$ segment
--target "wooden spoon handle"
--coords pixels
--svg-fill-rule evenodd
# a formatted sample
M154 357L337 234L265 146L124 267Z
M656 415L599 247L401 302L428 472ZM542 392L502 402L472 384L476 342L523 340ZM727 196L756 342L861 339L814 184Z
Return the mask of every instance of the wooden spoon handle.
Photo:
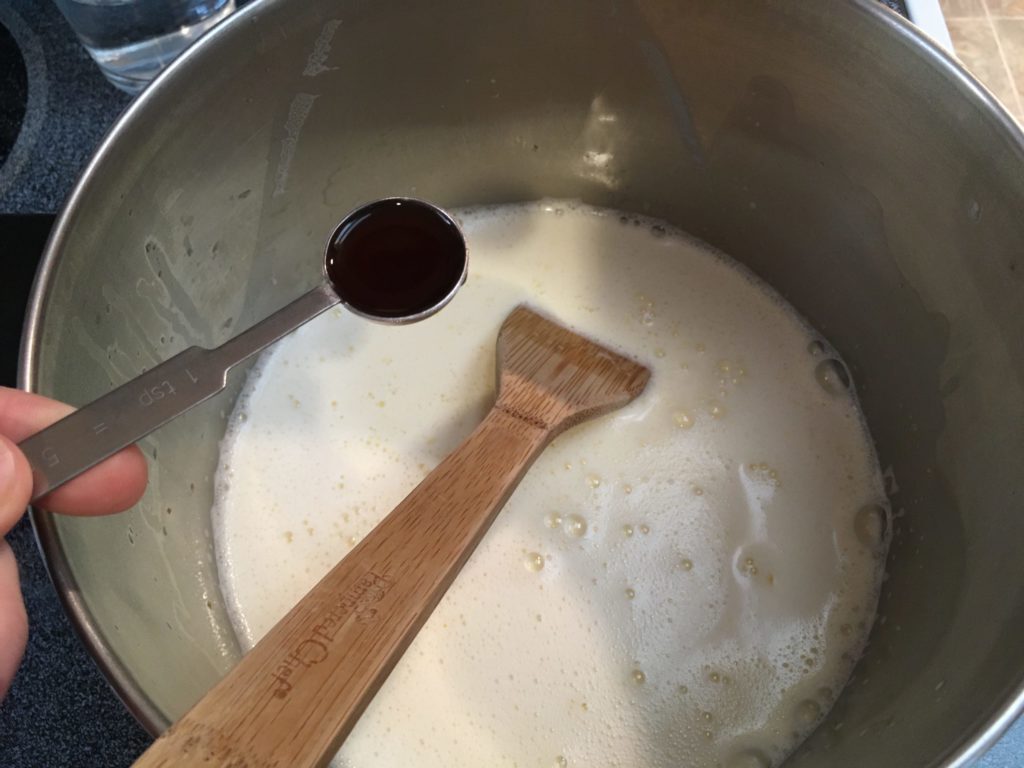
M500 401L462 446L444 460L409 496L332 570L202 700L148 749L136 766L275 766L295 768L326 765L447 589L535 457L553 436L546 425L505 410Z
M504 321L498 338L499 392L497 404L464 444L446 458L413 492L275 626L238 665L141 757L136 766L229 766L233 768L299 768L326 765L427 617L433 610L533 460L557 432L625 404L641 393L649 378L648 369L521 306Z

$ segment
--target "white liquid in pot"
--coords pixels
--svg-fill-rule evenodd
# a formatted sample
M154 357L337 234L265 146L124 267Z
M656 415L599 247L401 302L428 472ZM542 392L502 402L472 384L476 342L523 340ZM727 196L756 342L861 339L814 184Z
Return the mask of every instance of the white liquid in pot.
M248 648L473 429L493 400L495 341L500 322L517 303L527 302L574 328L639 358L654 371L648 390L629 407L564 433L541 456L344 745L339 764L353 768L486 766L759 767L778 764L833 704L865 642L875 609L887 539L881 473L857 406L829 349L775 293L722 255L656 222L558 202L462 212L470 253L470 279L448 309L414 327L382 327L334 310L267 352L250 378L222 447L214 522L222 584L239 638Z

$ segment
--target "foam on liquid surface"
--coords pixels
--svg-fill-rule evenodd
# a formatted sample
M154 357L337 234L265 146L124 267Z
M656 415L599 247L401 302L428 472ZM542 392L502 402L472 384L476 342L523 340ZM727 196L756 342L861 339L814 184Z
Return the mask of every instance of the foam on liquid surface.
M560 202L461 212L470 252L470 278L448 309L420 324L399 328L378 326L334 310L268 351L252 374L223 444L214 519L218 565L234 626L244 647L250 646L473 429L493 402L495 341L500 323L515 305L525 301L599 341L622 349L651 367L654 378L637 402L561 435L540 457L344 745L338 763L353 768L488 766L573 766L762 768L779 763L826 713L846 681L872 622L887 539L887 514L878 466L844 370L827 345L772 291L726 258L657 222Z

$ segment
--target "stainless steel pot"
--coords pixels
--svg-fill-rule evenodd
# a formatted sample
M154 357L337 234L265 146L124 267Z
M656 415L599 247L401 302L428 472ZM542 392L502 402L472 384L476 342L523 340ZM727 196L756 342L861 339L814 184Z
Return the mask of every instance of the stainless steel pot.
M368 198L407 193L451 206L557 196L641 212L669 220L743 261L777 288L838 346L853 369L897 511L888 580L868 652L832 714L791 761L800 766L963 766L985 749L1024 706L1024 584L1018 554L1024 519L1024 137L989 94L930 43L875 3L766 0L545 0L342 2L269 0L253 4L185 56L126 112L78 184L50 244L32 302L21 370L25 386L73 402L84 402L189 344L214 344L304 290L316 278L323 238L343 212ZM238 658L213 568L208 510L219 441L241 376L231 392L144 441L152 462L151 488L136 510L107 520L35 516L40 540L66 606L100 664L133 712L155 734L180 714Z

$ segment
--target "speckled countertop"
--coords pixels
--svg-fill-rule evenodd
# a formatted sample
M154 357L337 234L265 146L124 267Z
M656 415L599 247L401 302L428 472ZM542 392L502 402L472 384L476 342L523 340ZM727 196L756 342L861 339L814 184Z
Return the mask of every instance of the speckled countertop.
M105 82L77 42L66 23L49 0L5 0L0 3L0 26L16 41L25 60L23 68L0 57L5 79L0 104L0 141L6 132L14 146L0 156L0 214L53 213L59 209L78 173L103 135L130 100ZM60 607L35 546L30 526L24 520L8 537L18 559L30 621L29 651L7 699L0 704L0 765L15 768L42 766L128 766L151 740L119 702L89 658ZM4 260L4 276L0 280L0 354L0 384L12 385L17 331L38 250L50 226L49 218L18 219L18 237L12 237L14 218L0 215L0 246ZM978 764L982 768L1021 768L1024 764L1024 721L1020 721ZM900 11L900 0L885 2ZM25 113L20 133L15 125Z

